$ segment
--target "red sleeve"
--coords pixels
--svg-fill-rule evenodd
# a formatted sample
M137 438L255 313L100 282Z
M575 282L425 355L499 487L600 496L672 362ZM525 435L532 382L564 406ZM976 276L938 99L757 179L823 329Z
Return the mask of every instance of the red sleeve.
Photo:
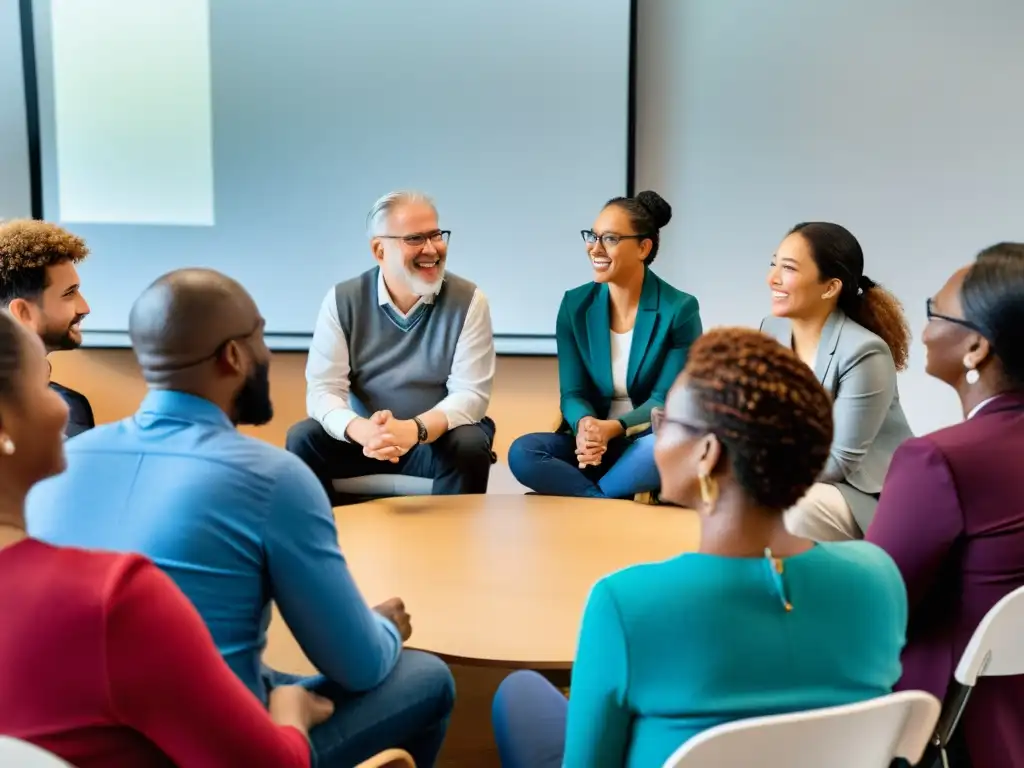
M169 577L143 557L126 557L106 586L106 654L108 693L114 714L121 722L146 736L176 764L198 768L231 765L258 767L311 766L310 748L305 736L295 728L276 726L260 702L231 671L218 652L201 617Z
M901 573L907 589L911 613L929 593L949 551L965 529L956 486L944 456L938 447L925 437L906 440L896 451L887 474L875 515L864 538L881 547L893 558Z

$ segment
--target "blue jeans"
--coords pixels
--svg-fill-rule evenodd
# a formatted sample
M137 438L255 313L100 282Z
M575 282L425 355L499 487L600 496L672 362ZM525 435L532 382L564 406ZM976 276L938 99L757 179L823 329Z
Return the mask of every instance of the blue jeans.
M660 480L654 460L654 435L648 431L636 437L620 437L609 442L600 465L580 470L575 455L576 441L572 434L548 433L534 433L521 436L511 444L508 455L509 467L518 481L535 492L546 495L628 499L638 493L657 490L660 486Z
M349 768L388 748L403 748L411 754L418 768L430 768L434 764L443 742L455 696L454 680L446 664L435 656L417 651L403 650L395 668L383 683L370 691L356 694L345 690L321 676L305 677L267 670L264 674L268 688L286 685L300 685L332 700L336 710L327 721L311 730L310 739L314 765L318 768Z
M564 752L568 703L564 695L542 676L533 671L520 671L512 674L501 683L493 701L492 722L502 768L561 768Z

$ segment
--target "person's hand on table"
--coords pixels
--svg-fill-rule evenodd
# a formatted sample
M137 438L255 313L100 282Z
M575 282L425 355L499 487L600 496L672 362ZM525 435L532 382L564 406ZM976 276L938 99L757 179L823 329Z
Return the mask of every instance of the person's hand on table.
M271 718L277 725L294 727L308 736L309 730L327 720L334 713L334 705L332 701L297 685L287 685L271 689L268 699L268 708Z
M396 626L398 630L403 642L407 641L411 636L412 632L411 619L410 615L406 610L403 600L401 598L395 597L375 607L374 611L387 619Z

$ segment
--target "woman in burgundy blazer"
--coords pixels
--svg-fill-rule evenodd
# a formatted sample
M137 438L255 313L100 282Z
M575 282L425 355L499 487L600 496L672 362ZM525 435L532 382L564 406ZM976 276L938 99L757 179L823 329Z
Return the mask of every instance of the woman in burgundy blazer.
M966 419L960 424L906 442L897 450L888 472L877 511L865 538L887 550L900 568L908 590L910 618L899 689L922 689L944 698L958 662L981 618L1005 595L1024 584L1024 394L1024 244L1003 243L983 250L973 265L960 269L928 304L928 322L922 337L927 350L927 372L954 387L960 398ZM960 727L973 768L1024 767L1024 676L982 678L970 697Z

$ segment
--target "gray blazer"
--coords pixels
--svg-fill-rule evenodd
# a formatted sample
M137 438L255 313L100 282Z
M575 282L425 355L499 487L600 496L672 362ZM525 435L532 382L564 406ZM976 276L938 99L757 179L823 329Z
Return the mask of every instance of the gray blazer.
M895 450L905 440L913 436L899 401L896 369L890 350L883 340L836 309L826 321L816 355L814 370L817 377L833 399L834 435L829 458L818 481L834 485L843 495L862 531L866 531L874 515L878 497ZM769 317L762 321L761 330L791 349L792 345L791 323L789 319Z

